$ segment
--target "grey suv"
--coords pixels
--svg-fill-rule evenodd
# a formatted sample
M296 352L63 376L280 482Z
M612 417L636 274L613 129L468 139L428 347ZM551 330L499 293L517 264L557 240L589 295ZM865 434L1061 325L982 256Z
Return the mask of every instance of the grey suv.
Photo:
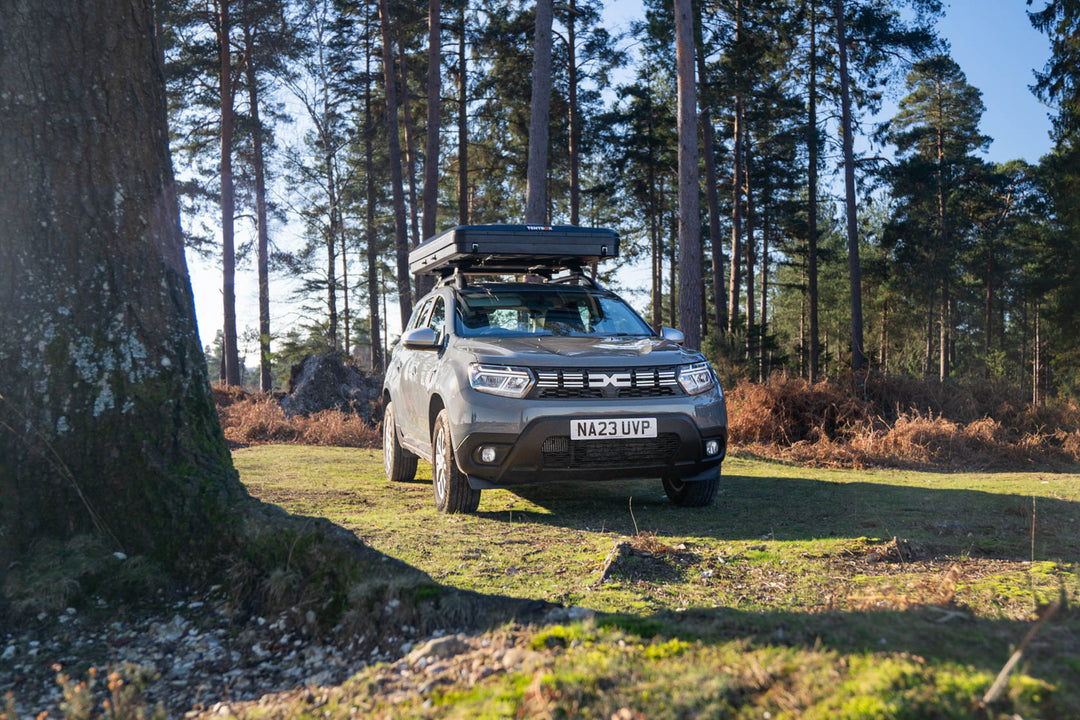
M418 456L432 461L435 504L441 512L475 512L482 489L567 480L660 478L668 497L680 506L710 505L718 487L727 436L725 401L714 370L700 353L681 347L682 333L665 327L659 335L624 301L581 275L578 253L597 259L617 253L617 236L606 230L609 243L600 254L587 252L588 229L465 225L448 232L456 239L450 252L424 267L424 257L448 243L445 233L422 244L411 255L410 266L445 276L431 293L420 301L392 354L385 378L383 440L386 476L396 482L414 478ZM533 240L561 231L580 244L556 257L545 255ZM534 282L475 282L475 274L514 271L539 273ZM500 234L499 252L488 252L472 239L495 227ZM561 267L572 271L566 278L549 279Z

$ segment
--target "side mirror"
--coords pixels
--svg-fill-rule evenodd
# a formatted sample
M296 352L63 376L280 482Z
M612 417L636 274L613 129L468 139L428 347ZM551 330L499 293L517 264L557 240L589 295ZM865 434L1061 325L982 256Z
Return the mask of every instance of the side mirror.
M438 335L429 327L422 327L410 330L405 333L402 338L402 342L403 346L410 349L423 350L434 350L441 347Z
M685 337L684 333L676 329L668 327L662 327L660 334L663 339L682 345L685 341Z

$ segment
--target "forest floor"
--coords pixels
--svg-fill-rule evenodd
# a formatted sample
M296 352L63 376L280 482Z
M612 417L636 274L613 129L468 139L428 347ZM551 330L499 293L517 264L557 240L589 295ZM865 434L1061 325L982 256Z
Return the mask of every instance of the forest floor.
M421 647L395 662L377 664L316 699L229 708L240 715L312 713L434 717L783 717L953 717L980 716L1063 717L1080 707L1080 617L1074 609L1058 610L1026 648L1022 664L990 711L979 704L1004 663L1046 607L1064 595L1071 609L1078 603L1080 547L1080 489L1076 475L1045 473L941 473L887 470L821 470L734 456L725 463L723 486L712 508L690 510L671 505L658 482L633 481L485 491L475 516L440 516L432 505L429 468L423 464L414 483L388 484L382 476L379 451L265 446L236 451L235 462L252 494L298 513L323 516L355 532L364 542L454 588L563 603L576 619L557 625L500 628L485 635L459 637L435 660Z
M459 632L451 621L436 629L401 628L393 645L359 655L341 641L326 644L296 633L283 645L275 617L236 628L204 615L222 603L204 597L129 626L117 644L102 633L101 669L117 669L124 650L165 635L165 652L184 654L201 641L242 659L230 677L168 675L175 687L199 687L194 701L148 679L145 697L151 704L164 698L170 715L225 717L586 717L610 719L685 717L807 718L922 717L1070 717L1080 705L1080 588L1080 485L1077 474L1026 472L939 473L909 470L830 470L736 456L725 461L723 486L712 508L682 509L668 502L658 481L630 481L485 491L475 516L442 516L433 509L429 467L422 463L415 482L391 484L384 479L378 450L261 444L233 451L234 461L251 494L296 514L326 518L353 532L373 549L412 565L449 590L530 599L549 609L528 622L506 622L488 630ZM1049 612L996 700L982 704L997 674L1033 627ZM67 708L67 717L95 717Z

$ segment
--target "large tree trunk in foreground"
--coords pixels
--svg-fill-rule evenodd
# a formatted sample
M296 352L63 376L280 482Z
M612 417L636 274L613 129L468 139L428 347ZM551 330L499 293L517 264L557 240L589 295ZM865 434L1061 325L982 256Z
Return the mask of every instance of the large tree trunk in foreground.
M7 4L0 42L0 189L0 415L0 583L10 564L38 538L92 533L118 552L151 554L169 567L184 566L228 534L223 522L230 506L246 495L233 469L212 401L205 364L198 342L167 141L164 85L154 41L154 18L151 0L16 0Z

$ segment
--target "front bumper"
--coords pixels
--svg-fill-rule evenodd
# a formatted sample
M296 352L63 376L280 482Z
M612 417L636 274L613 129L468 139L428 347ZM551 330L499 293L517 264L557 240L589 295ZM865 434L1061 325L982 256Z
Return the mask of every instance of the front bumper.
M570 440L571 415L542 417L529 422L520 434L477 431L467 434L459 443L456 456L460 469L467 474L473 488L478 489L544 482L671 477L679 479L695 479L720 466L726 451L727 427L716 427L703 431L691 417L680 413L653 414L638 407L633 413L589 413L588 417L610 418L652 416L657 418L657 437L645 439ZM496 457L492 463L483 463L479 451L484 447L495 448ZM711 456L704 455L707 440L718 440L719 451Z

